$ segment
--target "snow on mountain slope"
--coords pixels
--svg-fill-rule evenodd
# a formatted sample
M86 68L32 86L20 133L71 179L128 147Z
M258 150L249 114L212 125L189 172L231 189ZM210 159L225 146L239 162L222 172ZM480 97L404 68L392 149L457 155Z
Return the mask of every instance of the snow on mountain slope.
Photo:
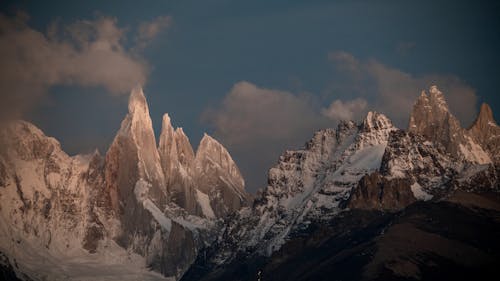
M38 129L27 122L16 121L4 128L0 134L1 151L0 158L5 167L0 194L0 251L9 257L11 263L16 265L15 270L19 270L36 280L61 280L65 276L78 275L76 268L85 266L83 261L101 261L112 268L121 267L122 259L118 260L109 255L106 260L99 260L102 254L95 254L103 245L105 237L117 231L118 221L112 217L109 199L104 191L104 176L102 172L102 158L98 153L71 157L64 153L55 139L46 136ZM139 272L143 272L145 277L148 275L145 264L136 259L134 267ZM122 248L120 255L126 256L127 252ZM109 239L106 243L114 244Z
M349 198L350 191L358 182L362 176L378 169L382 159L389 134L396 129L387 117L378 113L370 112L361 124L357 125L353 122L341 122L336 130L329 129L318 131L302 150L292 151L286 151L280 158L278 164L269 171L269 185L255 201L252 209L243 209L231 224L227 228L223 237L233 242L238 251L256 251L261 254L268 255L280 248L291 231L295 228L305 224L311 219L332 216L341 211L340 204ZM229 251L222 251L215 258L217 263L226 262L234 257L234 249Z

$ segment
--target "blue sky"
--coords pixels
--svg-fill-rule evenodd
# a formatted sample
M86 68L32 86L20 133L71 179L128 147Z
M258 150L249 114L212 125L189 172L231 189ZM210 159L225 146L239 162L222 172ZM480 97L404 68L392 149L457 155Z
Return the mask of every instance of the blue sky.
M411 101L435 82L444 92L453 110L465 126L470 124L481 102L488 102L497 116L500 106L498 80L500 76L500 4L496 1L140 1L1 1L1 12L11 21L19 10L28 14L27 27L48 37L48 27L55 22L63 28L81 20L96 21L101 18L113 18L115 26L123 31L119 46L135 66L140 65L137 71L145 75L144 90L147 96L156 133L159 134L162 114L168 111L175 126L183 127L195 148L204 131L213 135L227 147L241 168L251 191L264 186L267 171L284 149L300 147L318 128L334 127L339 119L346 117L358 119L369 110L378 110L387 114L400 128L405 126ZM83 71L79 76L44 84L44 90L22 114L50 135L55 136L69 153L88 152L97 146L103 153L112 140L126 111L127 93L110 82L98 79L89 84ZM168 21L148 41L145 47L138 48L139 26L168 16Z

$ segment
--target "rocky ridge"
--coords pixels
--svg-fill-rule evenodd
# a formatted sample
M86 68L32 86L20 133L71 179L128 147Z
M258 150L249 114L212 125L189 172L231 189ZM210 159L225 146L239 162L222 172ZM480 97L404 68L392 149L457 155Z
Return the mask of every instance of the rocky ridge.
M456 192L500 192L498 167L492 159L497 159L498 127L484 105L473 127L468 130L462 128L457 120L449 110L443 95L436 86L431 86L429 96L424 91L416 102L411 113L408 130L396 129L385 115L371 111L359 125L351 121L340 122L337 128L318 131L303 149L284 152L276 166L270 169L267 188L257 195L252 208L245 208L228 221L219 238L196 263L198 268L209 268L205 273L191 269L184 280L193 280L190 276L200 277L209 272L203 280L214 280L214 276L222 276L232 266L237 266L241 261L266 259L280 251L281 247L308 229L310 225L323 224L354 210L397 212L419 202L438 202L453 197Z

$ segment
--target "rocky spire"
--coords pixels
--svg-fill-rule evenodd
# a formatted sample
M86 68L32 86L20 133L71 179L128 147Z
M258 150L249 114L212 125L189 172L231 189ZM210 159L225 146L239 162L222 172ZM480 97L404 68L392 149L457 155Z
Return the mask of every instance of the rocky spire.
M181 165L185 167L186 169L191 170L193 167L195 156L193 149L188 138L181 127L180 129L180 127L175 130L174 136L177 148L178 156L179 161Z
M194 161L194 153L190 143L187 137L184 133L181 128L174 129L168 114L164 114L158 150L160 155L161 163L165 176L165 178L170 195L170 200L186 210L189 214L203 216L201 208L197 202L193 171Z
M135 235L144 235L151 232L151 216L148 211L144 209L134 193L134 187L140 179L147 182L149 186L146 195L158 208L163 209L167 201L166 186L158 152L147 102L141 87L137 87L132 90L129 100L128 113L122 122L121 127L117 134L106 155L105 171L106 187L109 192L114 211L119 214L122 225L123 237L118 237L127 248L136 239ZM143 241L145 242L152 237L145 237Z
M434 84L430 89L428 95L423 91L415 103L411 112L408 131L424 136L429 141L443 145L448 153L450 153L456 157L463 158L470 162L481 163L486 163L490 162L490 158L486 153L469 135L460 125L459 121L450 112L443 94Z
M386 144L390 133L391 132L397 129L389 118L383 114L377 112L373 112L369 111L364 119L360 127L360 133L358 137L359 141L358 144L360 149L361 148L367 145L369 146L382 144Z
M217 217L221 217L227 213L239 209L247 203L247 195L244 189L244 180L238 168L232 158L224 147L217 141L205 133L196 151L195 166L198 178L198 187L203 193L208 194L211 200L211 205Z
M420 134L432 141L436 141L442 144L450 150L454 150L452 138L453 136L458 134L461 129L459 122L450 112L442 92L435 85L430 88L430 93L428 96L423 90L413 107L410 117L410 121L408 130L413 133Z
M487 151L494 162L498 164L500 163L500 128L494 120L493 113L489 105L483 102L479 114L472 126L468 130L471 136Z
M174 169L176 169L178 162L178 157L177 146L175 141L174 134L175 130L171 124L171 120L168 114L164 114L162 124L162 128L159 141L159 145L158 149L160 157L162 169L163 169L167 183L170 185L170 182L173 177Z

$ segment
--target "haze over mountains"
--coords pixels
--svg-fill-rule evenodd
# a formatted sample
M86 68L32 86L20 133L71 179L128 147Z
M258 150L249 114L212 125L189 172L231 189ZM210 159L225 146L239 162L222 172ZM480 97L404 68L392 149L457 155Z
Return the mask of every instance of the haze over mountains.
M12 122L0 132L0 263L2 276L24 280L181 280L252 280L263 275L265 280L328 280L335 271L347 280L378 279L426 279L435 277L430 267L467 274L486 273L498 266L498 243L494 238L499 236L500 186L500 130L488 105L483 105L472 128L464 129L450 112L444 96L435 85L428 94L424 91L414 104L407 130L397 129L383 113L369 112L362 122L341 121L337 128L320 130L299 151L285 151L268 175L268 186L253 199L245 190L242 176L227 150L212 137L205 135L195 153L182 128L174 129L167 114L163 117L162 130L159 140L155 139L147 102L141 88L132 89L129 102L129 111L105 156L99 154L68 156L54 138L48 137L32 124L22 121ZM416 248L400 249L411 235ZM458 219L451 219L452 214L462 214Z

